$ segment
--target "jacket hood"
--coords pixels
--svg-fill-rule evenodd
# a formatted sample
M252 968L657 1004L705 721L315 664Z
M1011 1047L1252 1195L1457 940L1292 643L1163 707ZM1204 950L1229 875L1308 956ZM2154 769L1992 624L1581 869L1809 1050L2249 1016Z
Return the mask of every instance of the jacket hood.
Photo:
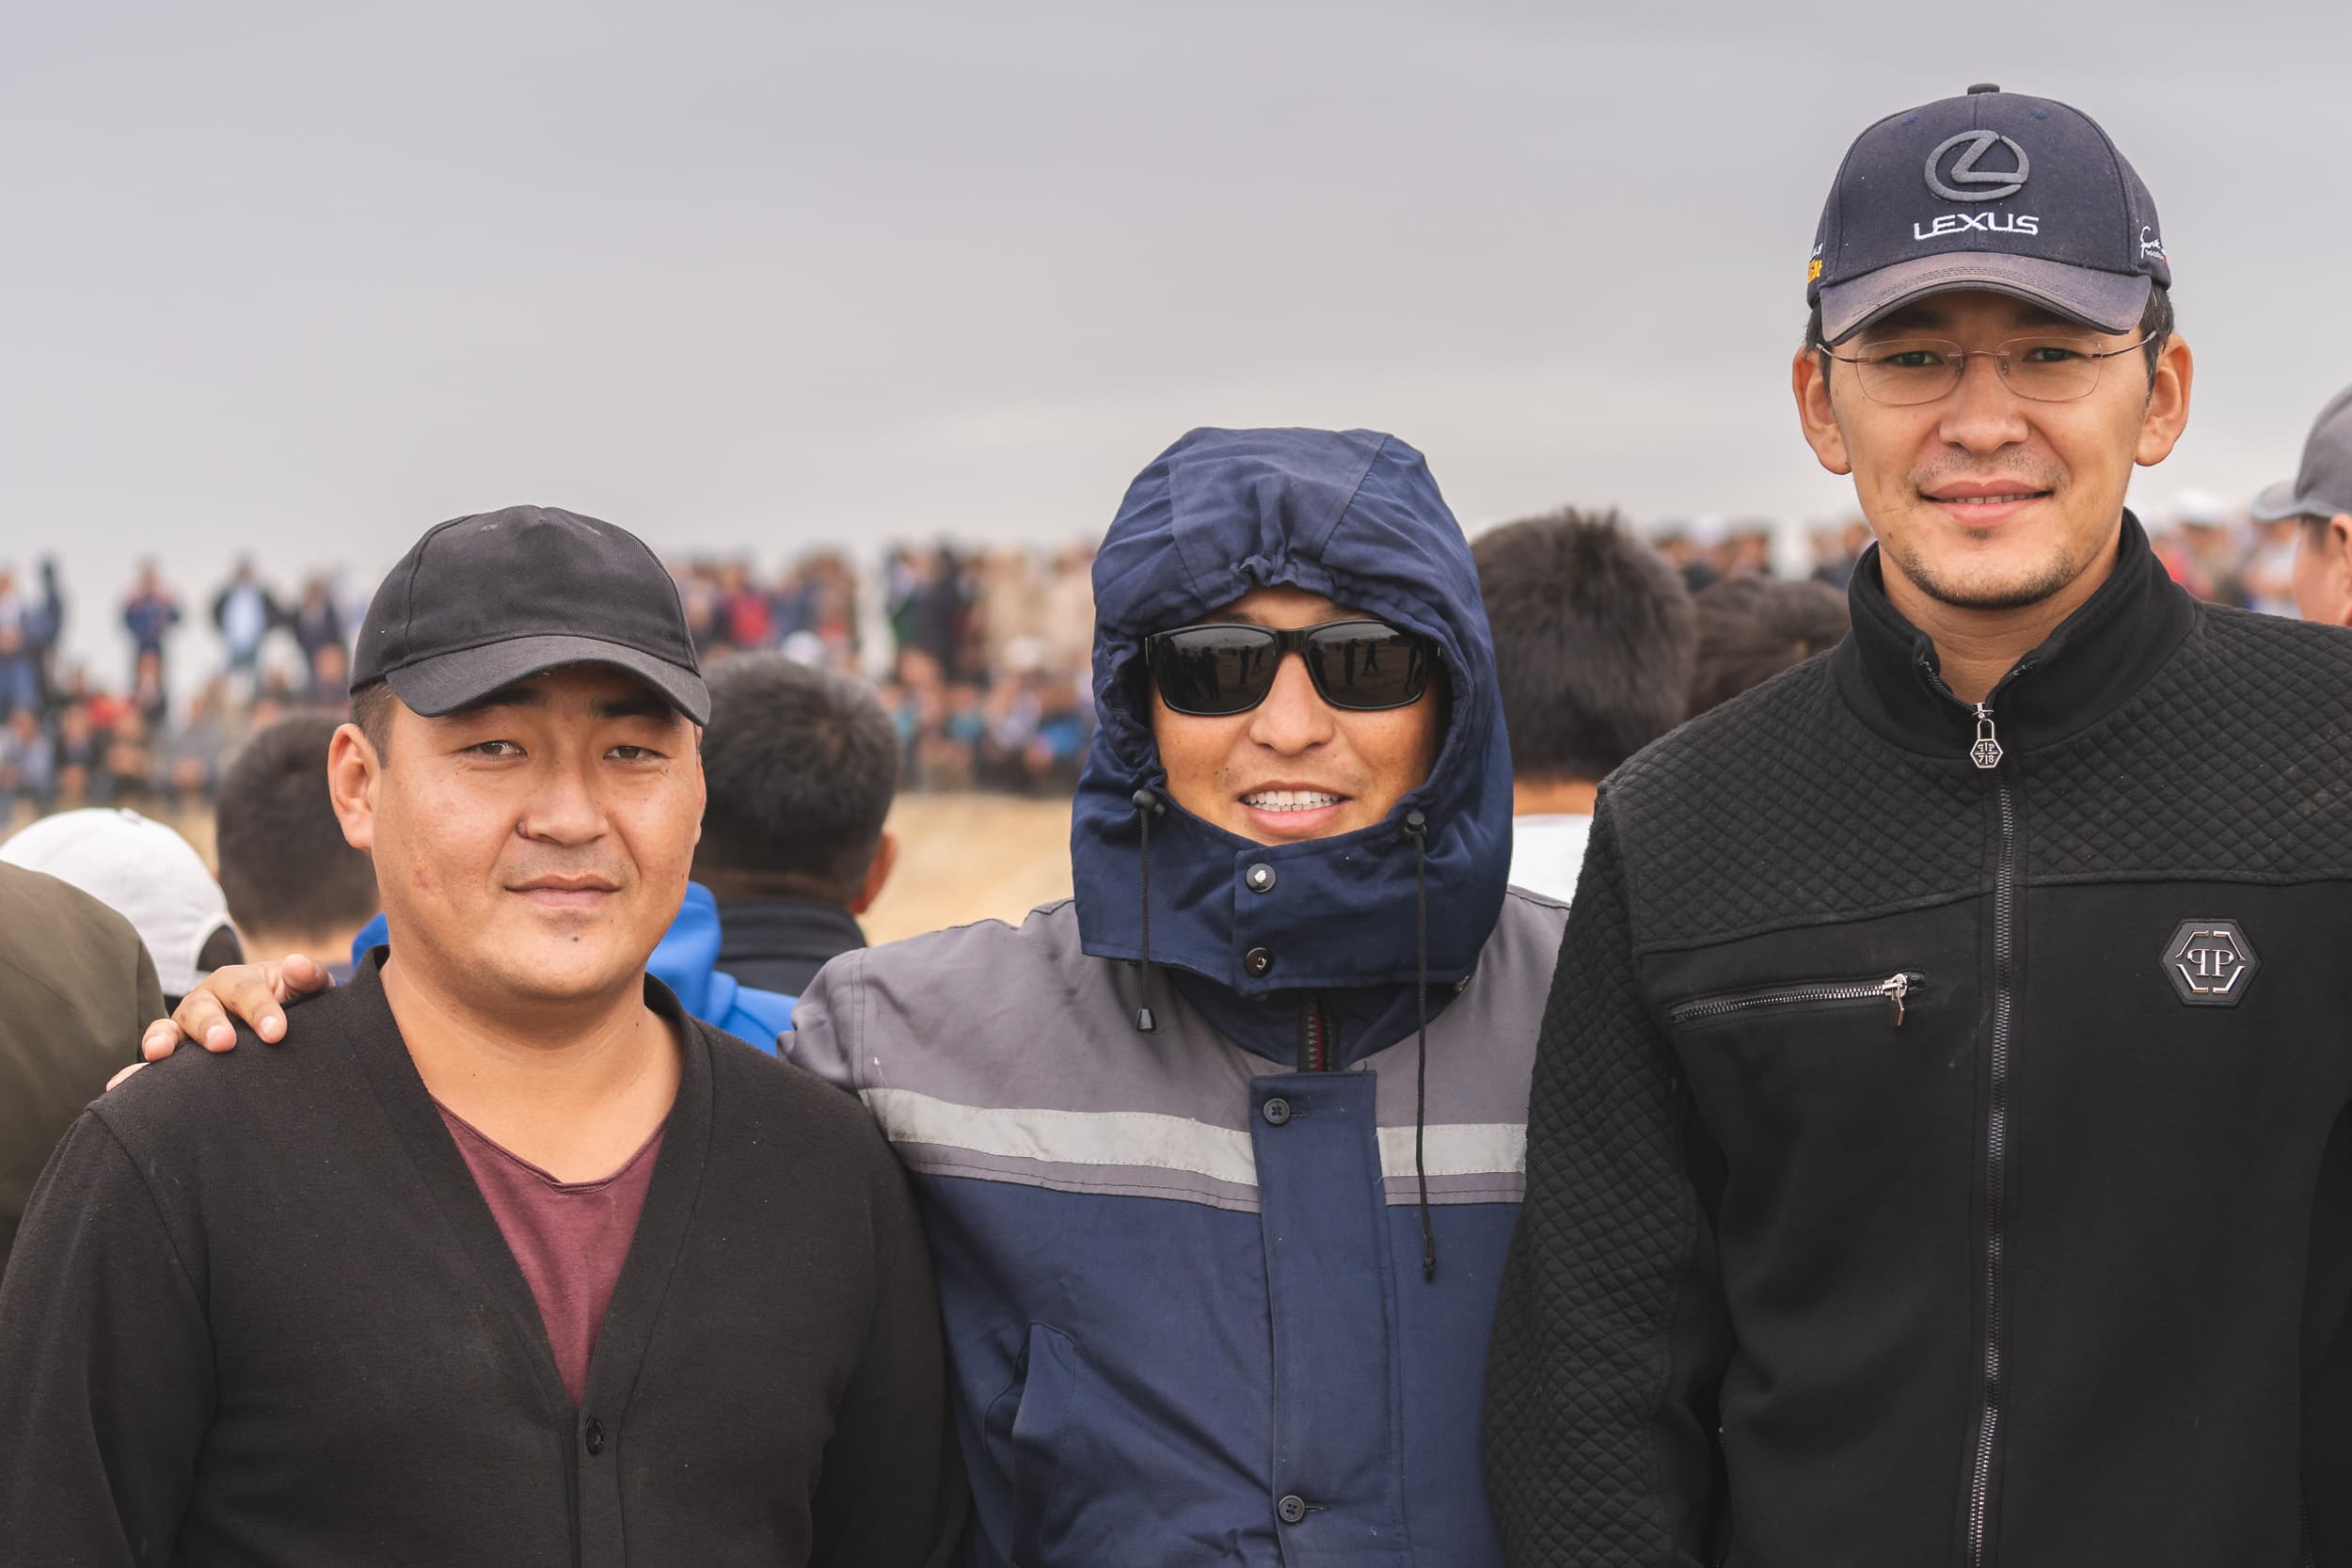
M1419 451L1380 432L1201 429L1184 436L1134 481L1096 558L1093 686L1100 720L1077 789L1073 826L1073 877L1084 951L1097 957L1133 960L1143 957L1141 844L1135 791L1152 788L1167 804L1150 828L1150 956L1238 998L1311 989L1407 988L1416 981L1416 850L1402 826L1413 809L1426 815L1429 972L1434 1002L1470 973L1502 909L1510 848L1511 773L1484 606L1469 546ZM1452 703L1448 729L1430 777L1379 824L1337 837L1286 845L1257 845L1192 816L1166 795L1165 773L1150 728L1143 638L1197 619L1262 586L1295 586L1426 635L1437 643ZM1276 873L1265 891L1252 891L1244 874L1262 863ZM1243 958L1257 948L1273 956L1265 974L1249 974Z

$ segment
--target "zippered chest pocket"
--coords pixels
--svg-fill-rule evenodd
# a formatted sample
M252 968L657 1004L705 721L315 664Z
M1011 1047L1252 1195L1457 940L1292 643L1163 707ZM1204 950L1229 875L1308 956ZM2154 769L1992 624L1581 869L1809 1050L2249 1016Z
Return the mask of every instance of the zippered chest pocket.
M1668 1021L1677 1026L1696 1026L1723 1020L1758 1018L1787 1011L1836 1011L1875 1007L1882 1010L1890 1027L1902 1028L1925 976L1907 971L1874 976L1804 981L1760 986L1694 996L1670 1006Z

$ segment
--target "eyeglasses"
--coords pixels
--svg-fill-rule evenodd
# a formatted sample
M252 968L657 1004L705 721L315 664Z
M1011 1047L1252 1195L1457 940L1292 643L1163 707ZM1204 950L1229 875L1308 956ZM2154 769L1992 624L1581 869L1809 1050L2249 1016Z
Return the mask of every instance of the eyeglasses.
M1333 707L1359 711L1397 708L1416 703L1424 693L1438 652L1430 639L1375 619L1346 619L1287 630L1244 624L1203 624L1150 635L1144 641L1145 659L1167 707L1188 716L1231 716L1256 708L1269 694L1283 658L1295 652L1301 656L1316 691Z
M1991 357L2005 384L2019 396L2038 402L2064 402L2084 398L2097 387L2103 361L2140 350L2149 340L2111 350L2099 350L2096 340L2058 334L2009 339L1991 350L1969 350L1947 340L1906 339L1869 343L1859 356L1845 356L1824 349L1836 361L1855 367L1862 390L1874 401L1897 406L1936 402L1959 387L1968 357Z

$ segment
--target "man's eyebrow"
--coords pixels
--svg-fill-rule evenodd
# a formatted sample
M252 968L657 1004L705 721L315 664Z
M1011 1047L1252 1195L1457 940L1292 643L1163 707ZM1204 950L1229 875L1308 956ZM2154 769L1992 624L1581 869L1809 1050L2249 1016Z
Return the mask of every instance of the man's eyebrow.
M599 700L595 708L597 717L605 719L650 719L665 721L681 716L675 705L653 689L640 688L626 694Z
M1870 335L1881 336L1893 332L1948 330L1950 323L1948 315L1929 304L1915 303L1901 308L1873 323L1867 330Z
M515 708L541 708L547 705L547 695L538 686L528 682L518 682L497 690L441 715L445 720L463 720L498 710Z

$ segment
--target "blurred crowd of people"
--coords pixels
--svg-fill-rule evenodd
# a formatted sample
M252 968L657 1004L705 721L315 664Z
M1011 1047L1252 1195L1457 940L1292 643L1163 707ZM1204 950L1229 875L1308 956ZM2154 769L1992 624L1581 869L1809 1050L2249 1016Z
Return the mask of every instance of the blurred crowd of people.
M776 649L803 664L872 678L900 736L906 788L1053 794L1071 788L1094 723L1088 676L1092 612L1090 547L964 549L896 547L873 569L833 550L806 555L770 577L743 559L692 558L672 567L703 658L716 663L738 652ZM94 804L176 809L209 801L226 757L242 736L290 710L344 706L356 611L331 575L313 575L283 593L246 558L201 602L187 605L152 562L141 567L118 608L125 655L120 680L57 656L71 599L53 562L0 566L0 830L24 816ZM2190 492L2150 521L2153 544L2177 581L2203 599L2291 615L2295 519L2262 526L2214 497ZM1718 582L1775 578L1775 529L1769 521L1704 517L1660 526L1650 539L1695 594ZM1871 535L1858 519L1814 531L1812 579L1842 591ZM199 679L173 681L177 660L205 659Z
M705 664L742 652L775 649L806 665L873 677L904 745L903 776L910 788L1055 791L1071 787L1092 727L1088 678L1091 549L1079 546L1046 554L1009 546L972 553L946 546L894 549L876 572L860 570L836 552L811 553L768 578L743 560L691 560L672 568ZM0 565L0 832L24 816L97 804L177 811L211 800L224 762L241 737L290 711L346 706L351 632L360 616L334 575L314 574L285 593L246 558L204 601L187 602L152 562L142 564L118 607L125 657L119 678L62 655L62 634L76 605L54 561ZM203 662L194 679L178 666L188 658Z

